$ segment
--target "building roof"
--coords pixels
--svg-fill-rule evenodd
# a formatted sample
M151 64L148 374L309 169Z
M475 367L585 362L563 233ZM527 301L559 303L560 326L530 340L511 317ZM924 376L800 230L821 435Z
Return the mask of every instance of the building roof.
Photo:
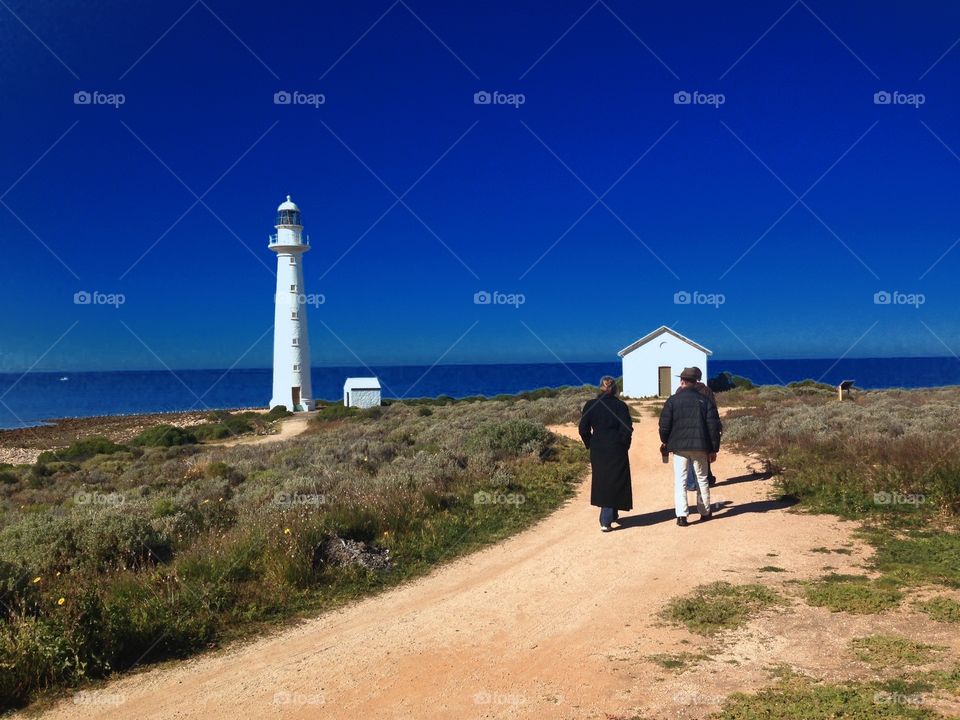
M344 386L344 390L367 389L382 389L378 377L351 377L346 379Z
M632 343L618 352L618 356L622 357L663 334L668 333L678 339L704 352L708 355L712 355L712 351L666 326L662 326Z
M290 210L299 211L298 206L291 200L291 196L287 195L285 201L278 206L278 211Z

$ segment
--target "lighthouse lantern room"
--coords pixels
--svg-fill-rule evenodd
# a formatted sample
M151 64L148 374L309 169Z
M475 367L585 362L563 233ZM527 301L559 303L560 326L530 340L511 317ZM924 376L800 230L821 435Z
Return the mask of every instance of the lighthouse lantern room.
M275 304L273 371L273 386L270 407L282 406L293 412L314 410L311 382L309 343L302 254L310 249L309 238L303 239L300 208L288 197L278 208L276 234L269 237L269 249L277 253L277 270Z

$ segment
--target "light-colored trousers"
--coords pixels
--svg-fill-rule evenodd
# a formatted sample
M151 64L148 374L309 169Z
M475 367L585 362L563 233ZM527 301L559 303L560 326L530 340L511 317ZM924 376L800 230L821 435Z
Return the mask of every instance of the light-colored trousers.
M710 511L710 490L708 480L708 453L701 451L686 451L674 452L675 488L675 508L677 517L686 517L688 513L688 505L686 483L691 466L699 488L698 511L701 515Z

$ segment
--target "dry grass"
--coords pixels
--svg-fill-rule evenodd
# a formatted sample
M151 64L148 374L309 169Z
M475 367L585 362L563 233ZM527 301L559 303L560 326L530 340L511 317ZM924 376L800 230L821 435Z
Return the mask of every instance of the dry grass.
M395 403L374 412L349 413L328 422L317 421L309 434L273 444L235 446L107 447L109 454L69 454L32 466L0 468L0 707L26 701L40 691L65 687L146 662L185 655L297 613L316 611L387 586L529 525L568 498L586 466L583 449L545 433L544 424L576 419L589 390L545 391L531 396L469 402ZM333 534L391 551L392 573L317 564L317 549Z

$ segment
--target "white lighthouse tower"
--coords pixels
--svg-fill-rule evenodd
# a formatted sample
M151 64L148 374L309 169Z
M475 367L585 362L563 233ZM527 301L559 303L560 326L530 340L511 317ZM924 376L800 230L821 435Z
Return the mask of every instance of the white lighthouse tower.
M302 261L302 254L310 249L309 238L302 237L301 211L288 195L285 202L279 205L276 227L277 233L269 237L269 249L277 253L277 281L275 299L273 374L273 387L270 407L283 406L292 411L314 410L311 383L309 343Z

